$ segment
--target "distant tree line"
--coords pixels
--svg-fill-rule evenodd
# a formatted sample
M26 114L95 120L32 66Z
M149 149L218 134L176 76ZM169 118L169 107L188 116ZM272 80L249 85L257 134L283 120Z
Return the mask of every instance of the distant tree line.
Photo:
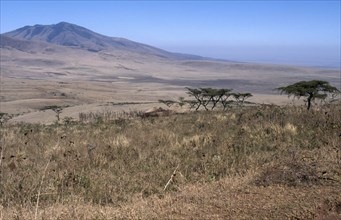
M225 111L228 108L229 104L235 103L237 106L242 107L248 98L252 97L252 93L236 93L232 92L232 89L198 88L190 88L186 87L187 93L193 99L187 100L183 97L180 97L177 101L171 100L159 100L159 102L164 104L170 107L175 104L181 107L185 105L189 105L190 109L199 110L201 107L208 111L209 109L213 110L215 108L220 105ZM281 94L286 94L290 97L298 98L305 97L305 101L307 105L308 110L312 107L312 103L315 99L319 99L323 100L326 99L331 94L333 98L341 93L337 88L330 85L328 81L314 80L310 81L300 81L290 85L277 88L275 89L281 92ZM230 96L232 99L231 101Z
M190 88L186 87L187 93L193 99L187 100L183 97L179 97L178 101L170 100L159 100L159 102L164 104L170 107L176 104L181 107L187 104L191 110L192 109L198 110L203 107L207 112L210 108L212 110L220 105L225 111L231 103L235 103L239 106L243 106L246 99L253 96L251 93L233 93L231 89L226 89L204 88ZM229 99L231 96L234 100Z

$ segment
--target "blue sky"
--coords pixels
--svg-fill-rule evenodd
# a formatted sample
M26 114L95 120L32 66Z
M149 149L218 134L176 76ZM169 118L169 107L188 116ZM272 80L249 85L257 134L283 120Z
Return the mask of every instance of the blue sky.
M341 1L264 1L64 1L15 1L1 0L1 33L13 30L26 25L43 24L53 24L64 21L80 25L102 34L115 37L122 37L172 51L195 54L219 58L246 61L282 63L319 66L340 66L341 35L340 22L341 18L340 11Z

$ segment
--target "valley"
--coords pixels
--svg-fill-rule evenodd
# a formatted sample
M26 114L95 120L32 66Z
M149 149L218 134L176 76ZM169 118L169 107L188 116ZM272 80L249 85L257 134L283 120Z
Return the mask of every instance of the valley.
M273 89L301 80L325 80L336 86L340 84L340 71L335 69L325 69L269 64L258 64L219 60L190 55L172 53L146 45L120 38L112 38L101 35L79 26L62 22L55 25L43 25L29 26L1 35L1 81L0 112L9 114L13 116L12 122L22 121L39 123L43 121L51 123L55 120L52 111L47 114L41 111L42 107L56 105L65 107L61 117L72 117L76 119L81 111L101 111L105 110L116 111L145 110L158 105L157 100L162 99L177 100L179 96L187 97L185 87L202 87L229 88L236 92L251 92L253 96L250 101L259 103L272 104L287 104L293 101L281 95ZM121 106L107 104L121 102L146 102L151 104ZM32 119L32 115L41 114L40 120Z

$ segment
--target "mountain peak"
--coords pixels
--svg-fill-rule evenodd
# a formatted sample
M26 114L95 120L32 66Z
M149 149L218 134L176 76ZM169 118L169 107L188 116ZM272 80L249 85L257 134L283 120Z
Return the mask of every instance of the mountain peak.
M83 27L79 26L78 25L66 22L59 22L59 23L51 25L52 28L57 28L72 29L83 29L89 31L91 31Z
M55 25L75 25L70 23L64 21L58 23Z
M42 41L54 44L65 46L69 46L81 48L90 50L95 51L103 50L110 47L111 39L80 26L66 22L60 22L60 23L49 25L42 25L26 26L22 28L4 34L4 35L22 40L27 40Z
M124 39L125 38L110 37L99 34L80 26L63 21L56 24L48 25L42 25L26 26L4 34L4 36L10 37L21 40L37 41L54 44L75 48L87 50L93 52L97 52L103 50L120 50L143 54L148 54L160 57L175 59L189 58L198 59L202 58L198 56L177 54L168 52L154 47Z

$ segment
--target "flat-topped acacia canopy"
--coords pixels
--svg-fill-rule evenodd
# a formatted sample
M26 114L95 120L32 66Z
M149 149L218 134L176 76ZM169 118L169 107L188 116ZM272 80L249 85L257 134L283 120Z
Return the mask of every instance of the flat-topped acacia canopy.
M330 85L329 82L325 81L317 80L312 80L310 81L300 81L296 83L284 87L280 87L276 89L282 92L280 93L283 94L287 94L290 98L290 96L294 96L294 98L307 97L307 105L308 103L307 109L309 110L311 107L311 102L315 99L325 99L328 95L329 94L336 94L341 92L337 89L337 88Z

